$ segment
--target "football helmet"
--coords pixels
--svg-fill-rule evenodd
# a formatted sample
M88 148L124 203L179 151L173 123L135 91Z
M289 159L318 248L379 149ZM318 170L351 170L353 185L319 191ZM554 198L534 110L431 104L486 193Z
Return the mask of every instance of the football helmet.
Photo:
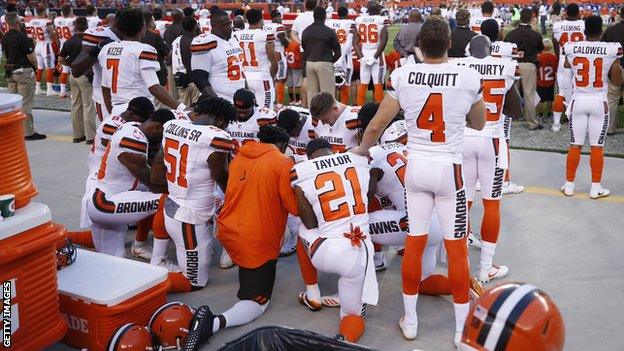
M464 327L460 350L465 351L499 350L512 351L528 350L539 351L556 351L563 350L565 335L565 330L562 317L555 304L547 294L531 284L517 283L506 283L486 291L475 303L470 310Z
M67 237L63 243L63 246L58 246L57 249L56 260L57 258L57 271L75 262L77 255L77 251L76 247L70 239Z
M118 329L109 341L106 348L107 351L149 351L156 350L156 347L154 343L153 337L147 328L133 323L129 323L122 326Z
M193 309L189 306L179 301L173 301L161 306L152 316L148 325L153 334L157 338L162 350L173 349L179 349L185 342L189 332L188 328L194 313Z
M345 71L341 68L340 67L336 67L335 70L335 79L336 87L339 88L347 84L347 79Z

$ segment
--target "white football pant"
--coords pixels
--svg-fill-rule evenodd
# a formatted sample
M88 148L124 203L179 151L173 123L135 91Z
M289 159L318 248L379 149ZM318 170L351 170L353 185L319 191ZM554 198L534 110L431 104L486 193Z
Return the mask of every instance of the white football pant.
M575 99L570 106L570 120L569 124L570 130L570 143L576 145L583 145L587 134L589 134L589 141L591 146L604 146L605 138L609 123L609 108L606 101L592 100L581 100Z
M382 84L385 82L385 78L387 67L386 68L385 58L383 54L375 60L375 63L371 65L367 65L362 62L367 57L373 57L374 53L365 53L363 58L361 59L360 70L360 78L361 84L369 84L372 78L373 84Z
M465 179L465 184L466 196L468 201L474 201L477 180L479 180L482 189L481 194L483 199L492 200L497 200L501 199L504 176L505 170L498 167L500 161L501 153L499 146L500 140L497 138L492 138L480 136L469 136L464 136L463 153L463 171ZM501 151L506 153L506 150Z
M42 43L40 42L35 45L35 51L34 51L37 62L37 69L43 70L44 69L53 69L55 66L55 59L51 44L49 43Z
M265 107L271 109L273 109L276 97L276 94L272 77L268 76L263 79L247 79L247 84L249 89L253 91L255 96L257 105L261 107Z

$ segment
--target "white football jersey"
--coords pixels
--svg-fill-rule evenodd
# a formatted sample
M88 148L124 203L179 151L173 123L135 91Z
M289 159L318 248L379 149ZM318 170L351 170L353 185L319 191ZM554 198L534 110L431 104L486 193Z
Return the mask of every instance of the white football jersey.
M198 21L198 26L199 24L200 31L202 34L211 32L211 22L210 18L200 18Z
M284 49L285 49L278 37L279 34L285 34L286 30L283 24L269 22L271 23L265 23L263 27L263 30L268 31L268 32L273 34L275 39L274 41L275 43L275 51L281 53L282 56L284 56Z
M167 168L166 176L168 185L169 198L180 206L175 213L174 219L187 223L198 225L207 223L210 218L214 215L216 183L212 177L208 162L210 155L215 152L227 153L234 150L234 143L228 133L214 126L208 125L197 125L188 120L170 120L162 126L164 130L162 144L164 155L164 161Z
M499 30L503 27L503 23L502 19L498 18L490 17L485 17L479 16L477 17L471 17L469 26L472 31L478 34L481 34L481 23L485 21L490 19L494 19L497 23L499 28Z
M360 228L364 233L368 233L368 215L367 211L368 203L367 193L370 176L370 168L367 158L349 152L319 157L296 164L291 171L291 185L300 187L314 210L318 223L318 233L320 237L333 238L343 237L344 233L350 233L351 226ZM303 238L312 243L316 238Z
M562 50L566 43L571 42L576 42L585 40L585 36L584 32L585 28L585 24L583 20L570 21L566 20L562 20L554 23L553 26L553 37L557 40L559 44L560 60L560 67L563 67L564 57Z
M488 56L482 59L471 57L461 58L451 61L457 65L472 68L479 72L482 76L482 85L483 97L486 107L486 122L484 128L480 131L469 128L465 128L465 135L478 135L493 138L498 138L503 137L503 124L504 120L502 114L506 94L512 87L515 81L520 79L520 75L518 65L516 61Z
M141 155L148 157L148 149L149 143L147 138L143 132L137 127L141 124L135 122L128 122L119 127L110 140L103 155L97 176L97 188L110 195L137 189L141 182L134 177L126 167L119 161L118 157L124 153L131 153Z
M171 23L170 21L160 20L156 20L155 23L156 31L161 35L159 36L164 37L164 33L166 29Z
M74 35L75 31L74 25L75 17L58 17L54 19L54 24L56 31L61 47L62 47L65 42Z
M39 44L39 43L50 44L51 42L51 38L50 34L47 29L49 27L53 27L53 23L50 19L44 18L35 18L30 20L29 24L36 43Z
M573 99L585 97L589 99L593 98L605 100L608 91L609 71L614 61L619 60L623 53L621 43L614 43L582 41L580 42L569 42L564 47L565 58L570 65L572 69L574 77L573 84Z
M336 32L341 49L342 56L348 56L351 54L353 38L352 30L356 28L355 25L355 21L348 19L331 19L327 20L325 24Z
M121 41L109 27L96 27L87 29L84 34L82 40L82 46L97 46L102 40L109 39L115 41ZM93 100L103 106L104 101L101 88L102 82L102 67L98 60L92 65L93 75L93 79L92 83L93 89Z
M473 105L481 99L481 75L473 69L458 66L453 63L427 64L410 65L398 68L391 75L391 87L386 94L399 101L401 107L404 111L408 134L408 144L409 158L424 159L428 162L451 163L461 163L462 155L463 136L466 123L466 116Z
M514 59L519 58L517 45L514 43L505 42L497 41L491 44L491 56L496 57L508 59Z
M306 121L304 124L300 133L297 137L291 137L289 141L289 147L293 152L293 154L306 157L306 149L309 142L314 139L317 138L316 129L315 129L319 124L318 120L314 119L310 116L306 116Z
M171 55L172 71L174 75L177 73L187 73L184 65L182 61L181 51L180 44L182 37L178 37L172 42L171 49Z
M134 41L119 41L121 42L110 43L103 47L98 57L99 62L102 67L102 86L110 87L112 104L115 105L124 104L137 97L146 97L153 101L154 99L152 95L149 91L149 87L154 84L158 84L158 82L146 82L144 78L145 74L155 73L160 68L156 51L152 46Z
M95 134L94 140L88 158L88 162L89 174L93 174L98 171L104 154L112 136L122 125L126 123L125 119L120 116L110 116L105 119L99 124Z
M390 23L388 18L384 16L373 16L363 15L355 18L355 26L357 31L360 36L363 54L366 56L373 55L378 48L380 43L379 42L381 32L383 28L389 26Z
M169 110L173 113L176 120L185 120L190 121L189 112L185 111L171 109Z
M405 120L399 120L392 123L382 134L380 138L380 143L384 144L388 143L392 143L396 142L405 145L407 144L407 129L406 125Z
M251 140L255 140L258 141L257 134L261 126L272 125L277 124L277 115L274 111L264 107L255 107L253 114L247 121L241 122L237 121L230 123L226 129L234 140L236 144L237 149L245 143Z
M359 123L357 117L360 107L358 106L346 106L346 107L333 125L326 125L319 122L316 128L316 132L317 136L328 141L335 152L344 152L348 149L358 145L357 136Z
M242 61L244 61L244 54L238 42L234 37L227 41L219 37L212 34L203 34L194 38L191 45L191 66L193 70L205 70L209 75L209 81L213 89L218 96L232 102L234 93L239 89L245 87L245 81L242 70Z
M93 29L99 27L97 26L102 26L102 20L97 16L90 16L85 18L87 18L88 25L88 29Z
M371 168L380 169L383 173L382 179L378 180L376 194L379 198L386 198L390 201L387 205L382 202L383 209L392 209L402 211L406 211L405 189L404 185L407 160L407 149L405 145L398 143L389 143L375 146L370 149L370 164Z
M270 68L271 66L266 48L266 43L275 43L275 35L268 31L260 29L244 29L236 33L236 38L240 41L240 46L243 50L245 59L243 62L243 68L246 78L257 80L266 78L270 73Z

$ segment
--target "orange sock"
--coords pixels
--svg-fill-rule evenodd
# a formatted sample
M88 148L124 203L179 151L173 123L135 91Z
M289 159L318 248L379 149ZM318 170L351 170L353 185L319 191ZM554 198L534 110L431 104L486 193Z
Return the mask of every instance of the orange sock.
M61 73L59 80L60 85L61 84L65 84L67 83L69 74L67 73Z
M41 69L37 69L36 72L36 83L39 83L40 82L43 75L43 70Z
M166 230L164 220L164 204L167 194L163 194L160 199L157 211L154 215L152 224L152 228L154 233L154 238L161 239L169 239L170 237Z
M377 252L381 252L383 248L383 246L381 244L373 243L374 251Z
M504 180L505 182L509 182L510 180L510 154L509 139L507 142L507 150L508 163L508 167L506 171L505 172Z
M494 200L482 199L484 207L484 211L481 228L481 235L483 240L492 243L497 243L498 236L500 231L500 200Z
M374 98L375 102L379 103L383 100L384 94L383 85L381 84L375 84L374 87Z
M419 294L439 296L444 295L452 295L449 278L444 275L440 274L433 274L424 280L420 282Z
M360 316L356 315L348 315L343 317L340 323L339 329L340 333L344 336L347 341L352 342L356 342L360 338L364 331L365 325L364 319Z
M346 105L349 105L350 103L350 87L349 85L345 85L340 88L341 102L342 103Z
M182 273L168 273L168 277L171 284L168 292L189 292L193 289L189 279L185 277Z
M81 231L77 232L69 232L67 233L69 238L74 244L79 245L83 247L90 248L95 248L93 241L92 235L91 231Z
M360 84L357 89L357 105L359 106L363 106L366 100L366 94L368 86L367 84Z
M453 296L453 301L460 304L469 302L470 274L466 239L450 240L445 239L444 242L448 257L448 273L451 289Z
M567 156L566 167L566 180L569 182L574 182L577 169L580 161L581 153L581 145L570 145Z
M422 271L422 256L427 242L428 234L414 236L408 235L405 241L405 249L401 268L402 274L402 281L403 293L406 295L414 295L418 294Z
M153 219L154 219L154 215L152 215L138 222L136 236L135 235L135 240L139 242L143 242L147 241L147 239L149 232L152 227Z
M564 104L565 100L564 96L558 95L556 95L554 99L553 106L553 112L558 113L563 113L565 109L565 105Z
M301 238L297 238L297 249L296 251L298 259L299 265L303 279L306 285L314 285L318 283L318 276L316 268L313 265L310 258L307 253L301 240Z
M275 86L276 90L276 99L277 103L284 104L285 102L285 86L284 82L276 82Z
M52 69L47 69L46 72L46 82L49 83L53 83L54 77L54 73Z
M597 146L592 146L590 153L590 162L592 182L595 183L600 183L601 181L604 164L604 154L603 147Z

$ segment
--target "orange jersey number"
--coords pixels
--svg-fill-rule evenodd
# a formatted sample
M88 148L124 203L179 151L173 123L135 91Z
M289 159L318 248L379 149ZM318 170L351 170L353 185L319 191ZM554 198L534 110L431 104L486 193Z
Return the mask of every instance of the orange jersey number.
M111 89L112 93L117 93L117 87L119 68L119 64L120 60L118 59L107 59L106 64L106 68L112 70Z
M338 40L341 45L346 43L347 39L347 31L344 29L337 29L336 32Z
M362 43L369 43L374 44L378 42L379 38L378 28L377 24L359 24L358 28L358 32L360 36Z
M237 81L241 79L241 71L240 67L238 63L240 62L239 58L235 56L229 56L227 59L228 66L227 69L227 76L230 81Z
M575 81L577 87L587 87L590 83L590 64L589 60L585 57L575 57L573 61L573 65L578 67L577 70L577 77ZM595 73L593 84L593 88L602 88L604 84L602 75L603 69L603 58L596 58L593 62Z
M390 166L394 167L399 164L401 165L396 169L395 174L404 187L404 183L406 168L407 160L404 154L398 152L394 152L387 155L387 161ZM403 152L406 153L406 151Z
M188 150L188 144L181 144L176 140L165 138L164 154L164 158L167 168L166 176L168 181L172 183L177 183L180 187L187 188L188 184L186 177ZM172 150L178 151L179 157L171 153Z
M343 181L341 175L333 171L322 173L317 175L315 181L315 186L317 190L325 187L327 183L331 183L331 189L319 195L319 200L325 222L329 222L349 217L353 215L364 214L366 211L366 207L362 199L362 191L355 167L350 167L345 170L344 175L352 189L355 203L351 209L346 199L344 199L346 195ZM331 203L341 199L345 200L339 204L336 209L332 210Z
M571 33L564 32L561 36L559 42L560 47L563 48L564 45L568 42L576 42L584 40L584 34L579 32L575 32Z
M417 119L417 128L422 129L431 130L431 135L430 137L432 142L445 142L445 123L443 119L443 97L441 93L431 93L427 99Z
M244 58L243 65L245 67L251 66L252 67L256 67L258 66L258 62L256 57L255 44L254 42L248 42L246 46L244 42L240 42L240 46L243 50L244 54Z
M67 40L67 39L71 38L71 31L69 27L67 26L60 26L56 28L57 35L59 39Z
M505 94L497 94L491 93L493 89L505 89L505 80L483 80L482 84L483 90L483 99L486 103L491 104L495 104L496 108L496 111L491 111L490 108L487 108L486 115L486 121L493 122L499 121L502 110Z
M98 173L98 180L100 180L104 179L106 173L107 163L111 148L111 143L109 142L106 148L103 156L101 162L100 167Z

